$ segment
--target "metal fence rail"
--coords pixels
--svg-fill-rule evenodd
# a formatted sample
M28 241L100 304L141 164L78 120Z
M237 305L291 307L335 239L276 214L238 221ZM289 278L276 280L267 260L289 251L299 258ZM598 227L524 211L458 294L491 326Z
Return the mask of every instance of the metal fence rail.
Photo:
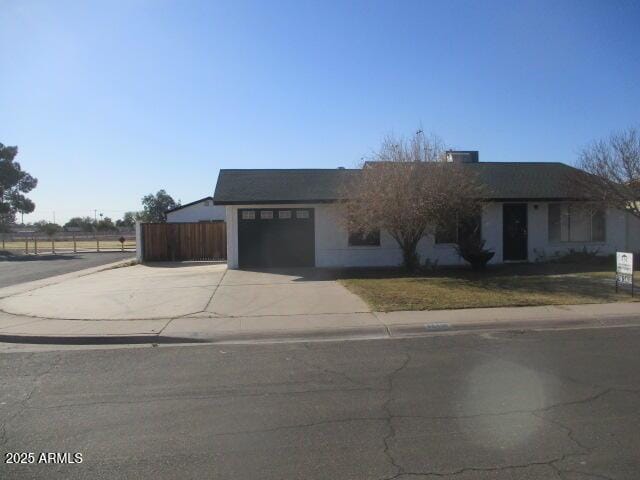
M61 233L50 237L40 233L18 234L0 234L1 243L0 250L28 254L69 253L118 251L136 251L135 233L128 233L102 234L75 234Z

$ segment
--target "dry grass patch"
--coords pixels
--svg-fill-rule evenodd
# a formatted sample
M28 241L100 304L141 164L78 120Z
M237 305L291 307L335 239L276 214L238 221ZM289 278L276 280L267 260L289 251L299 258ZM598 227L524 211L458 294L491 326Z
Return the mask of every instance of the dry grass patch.
M350 290L360 296L376 311L457 309L464 308L600 303L606 303L632 300L628 292L615 293L612 272L602 270L586 271L581 267L559 266L549 267L547 273L540 273L540 266L521 265L495 268L483 273L475 273L462 270L443 270L429 276L395 276L391 273L350 275L339 281Z

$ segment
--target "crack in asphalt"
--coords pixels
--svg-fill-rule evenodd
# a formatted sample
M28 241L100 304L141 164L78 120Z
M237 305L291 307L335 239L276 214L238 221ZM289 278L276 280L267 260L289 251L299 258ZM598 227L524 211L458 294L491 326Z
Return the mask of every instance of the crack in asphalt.
M344 379L348 382L354 385L363 386L367 386L366 384L360 381L355 379L344 372L318 365L311 362L307 360L292 352L288 355L294 359L310 368L325 374L334 375L338 376ZM311 351L311 347L308 343L304 343L303 346L307 351Z
M558 408L588 403L609 394L617 392L636 394L640 394L640 390L610 387L595 393L587 397L575 400L560 402L543 407L533 409L515 410L510 410L502 412L487 412L465 415L445 415L441 416L419 415L401 415L403 414L394 415L394 418L416 419L437 420L450 420L469 419L487 417L494 417L522 414L532 414L546 412Z
M14 421L23 414L29 407L27 404L31 399L37 389L42 378L50 373L58 365L64 354L60 354L56 356L47 369L34 376L32 387L22 400L21 400L11 405L17 405L21 408L9 419L6 419L0 426L0 445L5 445L8 441L8 436L6 428L11 421ZM35 354L31 354L31 357Z
M76 403L41 407L29 405L43 378L54 370L62 358L61 353L46 370L34 376L33 386L21 401L14 403L21 406L20 410L14 415L12 421L30 409L39 410L113 404L141 404L162 401L193 399L256 397L274 395L295 395L328 392L347 392L370 391L387 394L382 407L384 415L340 418L276 426L262 429L221 432L213 435L218 436L248 435L318 427L323 425L344 424L355 422L384 422L388 430L382 440L384 456L396 473L383 479L392 480L403 476L412 477L453 477L470 472L498 472L536 467L547 467L554 470L560 478L566 479L569 474L577 474L604 480L613 480L603 474L587 472L561 466L561 462L577 457L586 457L599 447L590 447L579 440L571 427L543 414L555 409L587 404L595 401L615 392L636 395L640 394L640 389L608 387L582 398L560 402L543 407L527 410L516 410L501 412L488 412L469 415L451 415L439 416L394 414L393 409L394 391L397 387L398 375L413 361L410 351L405 350L403 362L387 374L375 377L374 385L381 381L385 384L378 387L368 385L340 371L316 364L291 352L286 352L293 358L301 363L322 373L337 376L348 382L351 386L339 385L334 388L327 388L264 392L248 392L240 390L224 390L211 394L166 397L132 400ZM393 443L398 431L393 420L417 418L429 420L454 420L496 416L517 415L531 415L562 430L577 449L550 459L488 467L466 467L451 471L410 471L394 456ZM302 386L306 384L320 382L274 382L266 383L245 384L240 388L252 387L258 389L281 386ZM8 440L7 430L8 420L0 426L0 445L6 444Z
M395 375L407 366L411 358L407 353L407 358L403 365L391 373L388 378L388 398L383 407L387 413L387 419L389 426L389 433L384 438L384 452L390 463L396 470L396 474L382 480L393 480L403 476L441 477L456 476L468 472L487 472L526 468L536 466L547 466L551 468L562 478L566 478L565 474L576 473L606 480L613 480L604 475L563 468L555 464L577 456L587 456L592 453L595 448L586 446L576 438L573 429L557 421L538 414L558 408L583 404L595 401L613 392L621 392L635 394L640 394L640 390L612 388L608 388L582 399L562 402L537 409L494 413L486 413L462 416L432 416L410 415L394 415L390 407L393 397L393 383ZM569 439L580 451L567 453L547 461L537 461L520 464L498 466L494 467L467 467L449 472L428 471L418 472L409 471L400 463L396 460L391 451L390 441L395 437L396 431L393 425L393 420L397 418L419 418L432 420L439 419L445 419L449 420L475 418L490 416L501 416L514 414L529 414L554 425L564 431Z
M397 477L405 472L405 468L396 461L391 451L390 442L396 435L396 431L393 422L394 416L390 406L393 399L394 380L396 375L405 368L411 360L411 356L405 351L405 360L400 366L387 375L387 399L383 405L383 409L386 413L386 419L389 432L383 439L384 450L383 451L389 462L396 471L396 475L387 478L392 479Z
M388 417L348 417L350 418L323 420L322 421L300 424L287 425L269 428L253 430L247 430L224 432L213 434L213 436L227 436L247 434L252 434L267 433L285 430L291 430L309 428L323 425L338 424L356 422L368 422L366 421L377 422L386 421Z

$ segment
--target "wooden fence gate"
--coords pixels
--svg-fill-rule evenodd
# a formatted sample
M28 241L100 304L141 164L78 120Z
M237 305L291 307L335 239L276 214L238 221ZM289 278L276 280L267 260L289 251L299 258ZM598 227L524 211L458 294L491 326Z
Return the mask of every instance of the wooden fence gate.
M226 260L226 226L224 221L218 222L196 223L141 223L142 249L142 256L145 261L171 261L194 260Z

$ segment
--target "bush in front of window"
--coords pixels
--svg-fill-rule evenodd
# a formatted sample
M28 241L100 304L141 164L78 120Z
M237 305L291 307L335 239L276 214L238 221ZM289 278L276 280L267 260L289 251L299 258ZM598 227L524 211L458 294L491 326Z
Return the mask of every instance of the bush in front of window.
M496 252L485 248L485 240L481 239L478 235L473 235L459 239L456 248L457 253L467 262L470 264L472 269L477 271L485 269L487 264L494 256Z

